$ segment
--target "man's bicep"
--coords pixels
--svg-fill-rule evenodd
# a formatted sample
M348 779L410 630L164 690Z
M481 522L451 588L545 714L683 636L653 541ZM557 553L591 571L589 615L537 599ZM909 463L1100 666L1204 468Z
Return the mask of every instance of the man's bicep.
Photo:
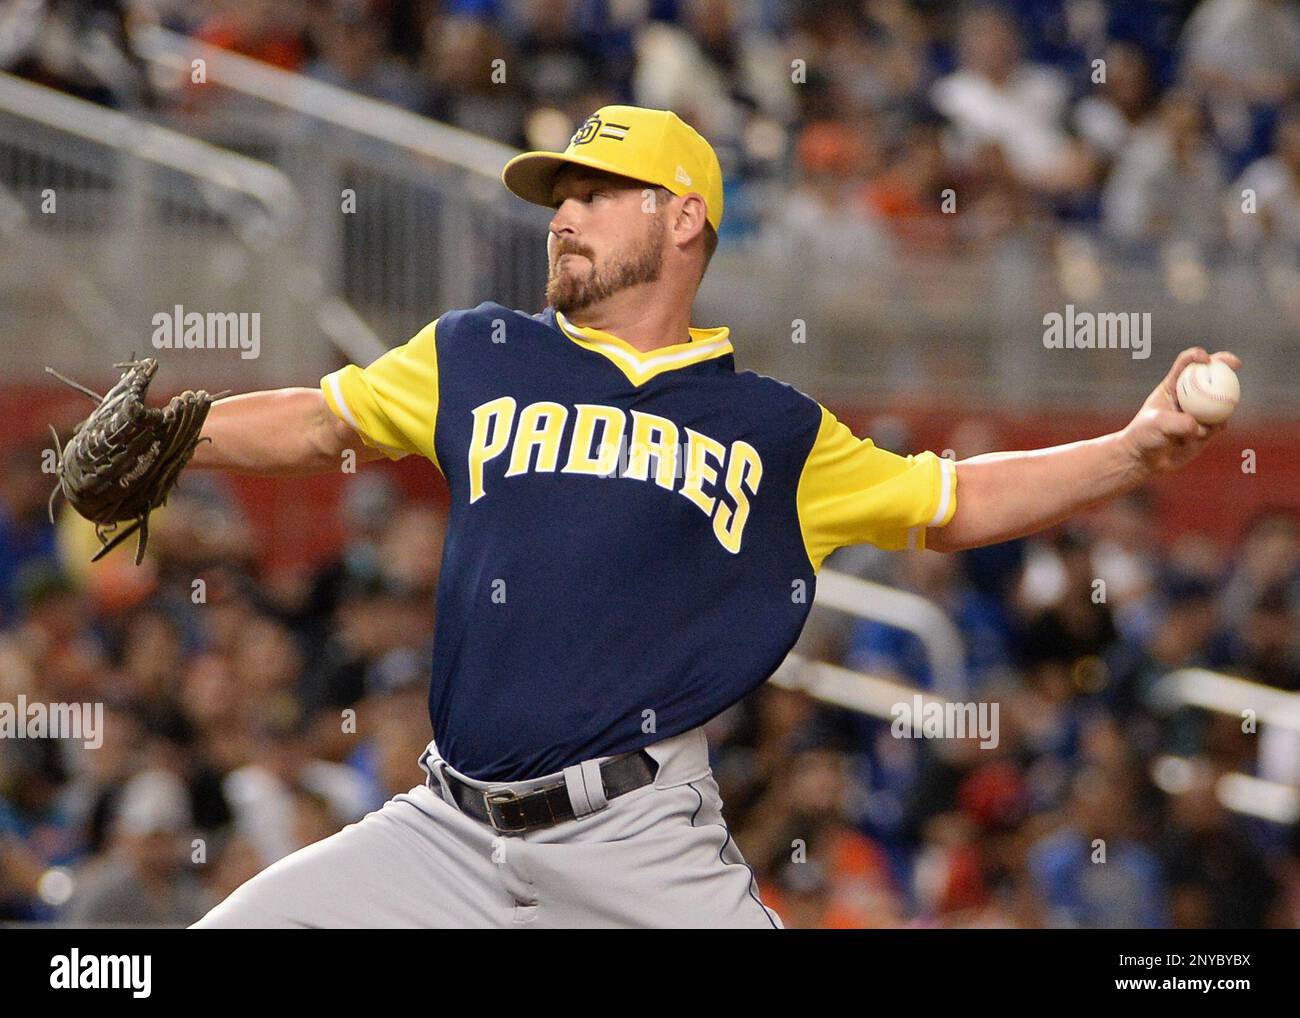
M411 453L423 454L437 465L434 441L438 404L438 373L435 322L420 332L408 343L387 352L365 369L350 365L321 379L321 390L331 411L375 453L395 460Z
M867 542L887 550L925 547L927 528L944 526L951 518L956 506L956 465L929 452L904 457L878 448L869 440L860 439L822 407L822 421L799 482L798 511L808 556L815 568L837 547Z

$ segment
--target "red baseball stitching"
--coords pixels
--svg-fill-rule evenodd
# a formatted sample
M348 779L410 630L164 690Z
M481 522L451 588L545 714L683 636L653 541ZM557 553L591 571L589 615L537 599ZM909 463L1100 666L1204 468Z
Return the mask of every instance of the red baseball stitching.
M1216 402L1232 404L1234 401L1223 395L1216 394L1202 387L1199 381L1200 372L1193 372L1189 374L1187 383L1189 390L1195 391L1209 399Z

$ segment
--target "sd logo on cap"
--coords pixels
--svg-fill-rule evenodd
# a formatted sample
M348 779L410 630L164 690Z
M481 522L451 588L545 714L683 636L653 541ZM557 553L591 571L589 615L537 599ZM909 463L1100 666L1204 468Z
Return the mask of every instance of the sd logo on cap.
M570 139L570 147L583 145L593 140L601 126L601 121L598 115L592 115L583 123Z

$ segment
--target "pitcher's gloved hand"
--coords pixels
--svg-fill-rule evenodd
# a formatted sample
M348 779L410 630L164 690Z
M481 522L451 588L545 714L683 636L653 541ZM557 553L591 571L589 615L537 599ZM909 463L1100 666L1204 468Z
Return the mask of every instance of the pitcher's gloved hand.
M148 357L113 366L126 369L119 380L103 397L47 367L48 372L97 401L97 407L76 429L57 455L58 482L48 502L51 522L55 499L60 492L80 515L94 523L102 546L91 561L97 561L138 529L139 535L135 562L141 564L147 544L150 511L163 505L197 446L210 405L225 393L214 396L204 391L187 391L173 398L165 407L148 407L144 401L157 368L157 360ZM58 434L51 428L58 448Z

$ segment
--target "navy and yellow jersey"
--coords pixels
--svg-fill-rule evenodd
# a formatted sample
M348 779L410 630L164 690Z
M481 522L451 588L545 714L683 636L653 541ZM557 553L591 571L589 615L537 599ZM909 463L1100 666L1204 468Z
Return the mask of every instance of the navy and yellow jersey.
M869 542L887 549L924 548L925 527L946 525L955 510L955 464L929 453L901 458L856 437L819 403L786 384L751 372L736 372L727 328L691 329L691 341L643 353L612 335L574 325L552 309L535 316L486 302L474 309L450 312L364 369L352 365L321 379L326 401L367 443L394 458L416 453L432 460L447 478L452 501L438 592L430 714L440 751L456 770L484 780L518 780L556 771L586 759L629 751L701 725L758 686L774 671L797 639L810 607L817 571L826 555L841 545Z

